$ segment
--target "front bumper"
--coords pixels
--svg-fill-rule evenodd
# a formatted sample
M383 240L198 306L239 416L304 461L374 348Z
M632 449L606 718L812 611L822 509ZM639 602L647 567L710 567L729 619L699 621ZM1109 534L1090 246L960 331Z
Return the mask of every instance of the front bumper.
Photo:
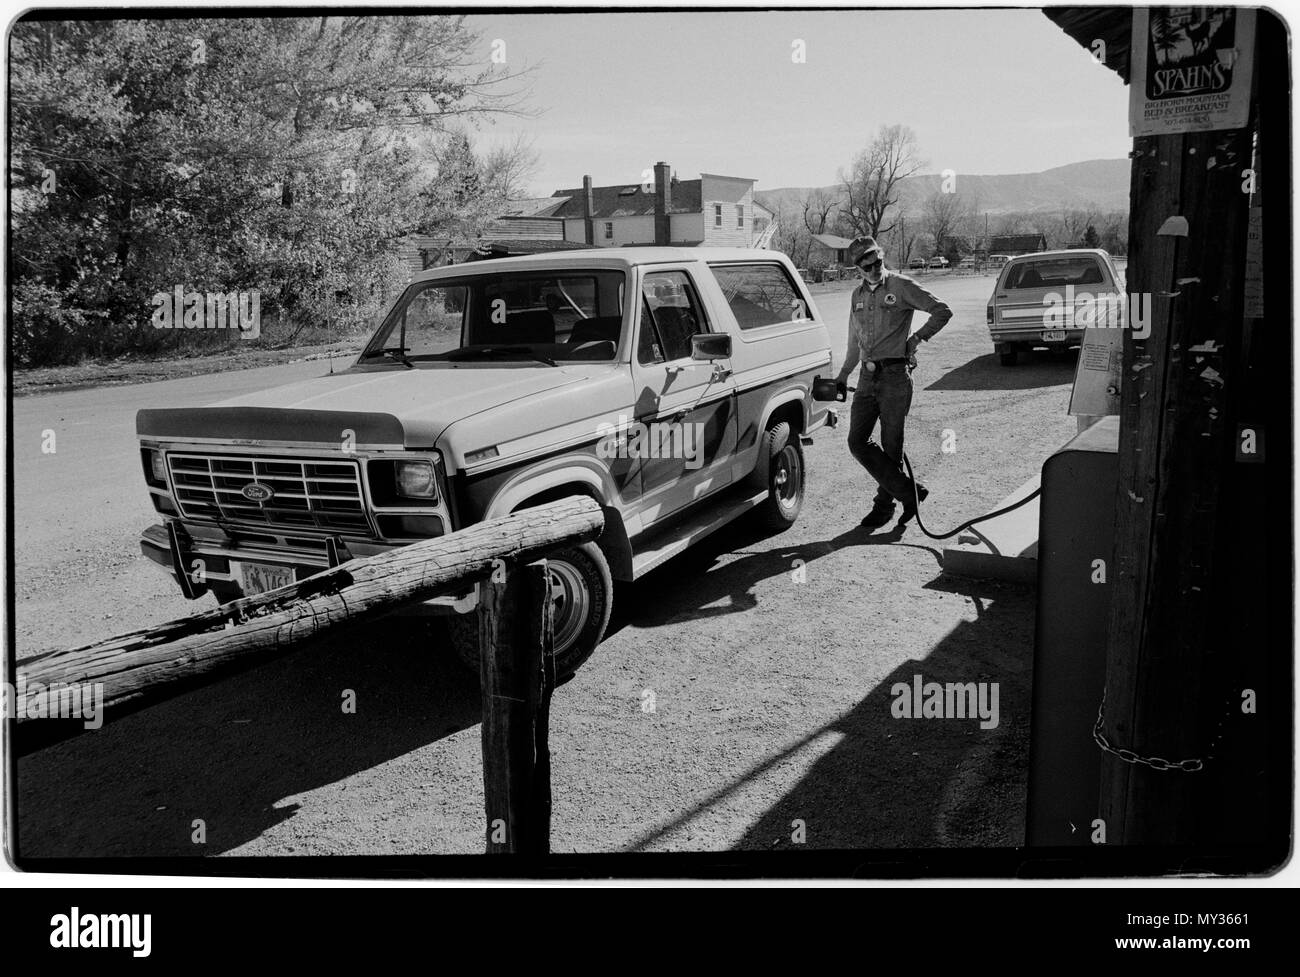
M351 559L372 556L395 549L395 545L335 537L332 542L321 538L319 552L254 545L232 539L219 529L187 527L178 522L150 526L141 534L141 553L169 573L188 598L195 599L207 593L214 582L242 590L241 580L230 563L237 562L265 564L291 569L297 582ZM477 606L476 587L472 585L463 591L411 605L400 613L413 615L467 613ZM201 583L189 577L196 563L202 567Z

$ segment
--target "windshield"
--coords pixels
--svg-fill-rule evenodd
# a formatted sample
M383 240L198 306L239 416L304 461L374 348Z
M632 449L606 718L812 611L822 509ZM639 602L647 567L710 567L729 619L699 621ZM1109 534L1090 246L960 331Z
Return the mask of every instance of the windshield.
M563 272L509 271L456 279L413 283L401 296L363 352L361 362L392 360L412 366L421 362L529 360L552 364L562 361L609 361L615 358L623 320L625 274L620 271L567 269Z
M1104 280L1101 269L1096 259L1090 255L1080 255L1027 261L1012 266L1008 271L1004 288L1010 290L1046 288L1063 288L1069 285L1080 286L1102 284Z

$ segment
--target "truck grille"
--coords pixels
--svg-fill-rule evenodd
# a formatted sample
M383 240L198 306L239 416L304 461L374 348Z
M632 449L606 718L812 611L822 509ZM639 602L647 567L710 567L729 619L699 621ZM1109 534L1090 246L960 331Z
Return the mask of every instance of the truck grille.
M233 455L167 454L175 497L183 517L287 528L311 528L353 535L371 535L361 488L359 467L357 462ZM244 496L243 489L254 482L274 491L270 498L260 502Z

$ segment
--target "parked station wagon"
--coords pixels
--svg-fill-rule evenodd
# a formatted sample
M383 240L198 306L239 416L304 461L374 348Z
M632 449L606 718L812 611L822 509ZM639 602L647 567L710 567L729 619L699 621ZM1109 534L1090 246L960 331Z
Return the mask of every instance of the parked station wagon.
M813 300L788 258L770 250L646 248L575 251L486 261L425 271L406 288L349 369L203 408L140 410L137 420L145 479L160 522L143 533L143 553L170 572L191 599L211 591L220 603L294 582L342 560L373 554L575 494L592 496L604 509L605 530L594 542L562 551L550 560L558 674L570 674L599 644L611 614L614 580L633 581L732 520L748 513L775 532L790 526L799 515L805 492L804 444L836 415L810 396L813 378L830 372L829 341ZM453 643L466 660L477 655L474 588L420 606L423 612L447 614Z
M1008 259L1000 274L987 307L987 322L991 338L1003 366L1015 365L1019 354L1035 348L1066 349L1083 341L1084 325L1075 321L1075 309L1085 302L1097 326L1121 326L1125 317L1123 286L1109 253L1099 249L1069 249L1021 255Z

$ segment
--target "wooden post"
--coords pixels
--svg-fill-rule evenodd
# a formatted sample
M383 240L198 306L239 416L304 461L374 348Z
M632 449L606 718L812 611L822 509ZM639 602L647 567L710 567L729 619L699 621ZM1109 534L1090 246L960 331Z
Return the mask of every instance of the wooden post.
M1250 128L1238 130L1137 138L1132 169L1128 289L1131 296L1151 297L1151 333L1144 340L1125 330L1114 554L1109 570L1113 585L1102 734L1111 747L1143 758L1186 763L1184 769L1164 769L1107 752L1102 765L1101 812L1109 845L1194 843L1198 836L1196 795L1207 774L1185 769L1204 759L1228 690L1211 680L1207 660L1232 610L1221 597L1223 568L1213 566L1217 534L1240 528L1219 525L1220 483L1225 467L1232 464L1235 432L1232 389L1242 329L1244 259L1249 197L1243 190L1244 170L1251 165ZM1186 218L1186 234L1168 220Z
M15 704L18 721L15 748L20 755L87 729L82 719L49 719L40 715L53 690L98 687L104 721L220 678L235 668L260 663L340 624L355 624L387 614L409 603L451 592L487 577L502 559L518 564L536 559L558 548L597 538L604 526L603 510L590 498L573 497L369 557L355 559L275 591L242 599L184 618L72 650L54 652L19 661Z
M548 737L549 705L555 683L552 608L549 571L544 561L517 568L502 561L482 589L480 605L480 671L483 701L482 740L486 820L486 849L488 853L548 854L551 810L550 771Z

